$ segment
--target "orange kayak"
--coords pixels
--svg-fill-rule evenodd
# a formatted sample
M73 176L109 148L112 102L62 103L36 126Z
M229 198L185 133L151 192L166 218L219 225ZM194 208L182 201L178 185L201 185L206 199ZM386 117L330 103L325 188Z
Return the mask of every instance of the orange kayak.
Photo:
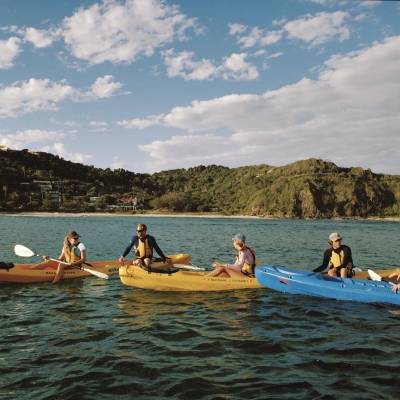
M51 282L54 278L59 263L52 261L44 261L44 262L33 264L15 264L11 269L0 269L0 283L23 283L46 282ZM88 264L88 268L111 275L118 274L119 266L120 266L117 260L109 260L107 261L94 261L90 262L90 267ZM63 279L75 279L93 275L80 269L67 267L64 271Z

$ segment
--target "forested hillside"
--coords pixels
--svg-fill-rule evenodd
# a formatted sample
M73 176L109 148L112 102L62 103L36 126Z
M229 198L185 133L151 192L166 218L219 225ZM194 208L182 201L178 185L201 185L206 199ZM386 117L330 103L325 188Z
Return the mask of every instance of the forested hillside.
M264 165L229 168L215 165L165 171L153 174L138 174L121 169L115 170L97 168L67 161L48 153L0 149L0 211L61 211L65 212L100 211L118 211L135 212L139 210L159 210L179 212L211 212L264 216L310 218L400 216L400 176L377 174L361 168L341 168L330 162L314 159L300 161L281 167Z

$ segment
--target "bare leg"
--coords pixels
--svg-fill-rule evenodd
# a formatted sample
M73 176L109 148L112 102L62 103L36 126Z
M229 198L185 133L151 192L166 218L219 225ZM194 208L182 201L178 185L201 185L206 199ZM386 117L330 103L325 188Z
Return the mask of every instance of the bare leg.
M224 272L226 272L225 269L225 267L221 266L222 267L217 267L206 275L209 276L214 277L218 276Z
M62 279L64 275L64 271L65 267L63 264L58 264L58 267L54 278L52 282L53 284L56 283Z
M246 275L238 271L236 271L230 268L226 268L226 271L229 276L229 277L234 278L238 278L242 279L247 277Z

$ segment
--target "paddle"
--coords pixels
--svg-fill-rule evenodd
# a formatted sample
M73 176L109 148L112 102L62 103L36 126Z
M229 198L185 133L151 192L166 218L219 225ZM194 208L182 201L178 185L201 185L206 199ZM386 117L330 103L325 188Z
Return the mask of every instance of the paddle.
M182 264L178 264L174 263L173 266L174 267L180 269L194 271L203 272L207 271L207 269L198 267L197 266Z
M367 270L367 271L370 278L374 281L382 281L382 277L374 271L370 269ZM393 282L389 281L389 284L393 286L394 284Z
M109 279L109 276L107 274L97 271L91 269L86 267L80 266L75 266L70 264L53 258L49 258L49 260L71 267L80 269L89 273L103 279ZM15 254L21 257L43 257L43 255L38 254L34 253L31 249L19 244L15 244L14 250Z

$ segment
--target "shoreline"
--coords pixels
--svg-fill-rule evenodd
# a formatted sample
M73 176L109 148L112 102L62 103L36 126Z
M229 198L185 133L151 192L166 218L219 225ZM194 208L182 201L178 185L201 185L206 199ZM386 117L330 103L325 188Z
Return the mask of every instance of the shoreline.
M182 218L205 218L228 219L250 219L273 220L302 220L298 218L288 218L268 216L231 215L224 215L216 213L134 213L136 214L118 213L97 212L92 213L88 212L78 213L54 212L26 212L16 213L2 212L0 215L11 216L21 216L44 217L131 217L148 217L155 218L159 217ZM340 218L337 217L333 218L308 218L303 220L321 220L344 221L348 220L361 221L377 221L400 222L400 217L368 217L364 218L358 217Z

